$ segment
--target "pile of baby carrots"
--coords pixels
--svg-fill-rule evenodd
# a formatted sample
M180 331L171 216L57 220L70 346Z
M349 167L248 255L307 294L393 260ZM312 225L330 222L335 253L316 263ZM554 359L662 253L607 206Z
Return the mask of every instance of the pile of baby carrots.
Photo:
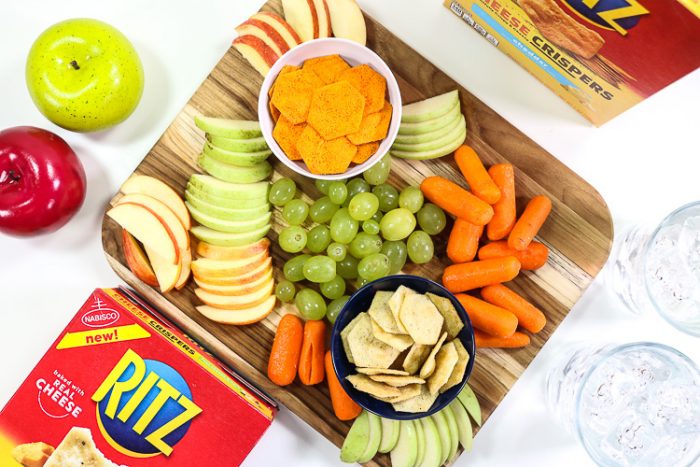
M286 386L293 383L298 374L300 382L305 385L314 385L322 382L325 378L328 384L331 401L336 416L341 420L352 420L361 413L361 407L354 402L347 394L341 385L334 371L331 358L331 353L325 349L326 337L326 323L322 320L309 320L304 323L297 315L287 314L281 318L277 329L268 363L268 377L274 383L280 386Z
M457 297L467 311L475 331L475 340L477 347L519 348L530 344L530 336L522 331L537 333L546 325L546 317L542 312L503 283L513 280L521 270L535 270L547 263L548 247L533 240L551 211L552 204L548 197L540 194L531 199L522 213L517 219L514 172L512 164L495 164L487 170L472 147L463 145L455 153L456 162L469 187L469 191L440 176L427 177L420 186L424 196L456 218L447 244L447 255L454 264L447 267L443 274L443 285ZM480 298L463 293L480 289Z

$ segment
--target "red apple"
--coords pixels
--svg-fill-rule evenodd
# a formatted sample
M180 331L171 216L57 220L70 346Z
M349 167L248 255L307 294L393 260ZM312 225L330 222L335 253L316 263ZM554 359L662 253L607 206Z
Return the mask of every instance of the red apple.
M79 209L84 201L86 189L86 178L84 170L76 154L64 140L55 134L39 128L25 126L9 128L0 132L0 232L17 236L29 236L53 232L67 223Z

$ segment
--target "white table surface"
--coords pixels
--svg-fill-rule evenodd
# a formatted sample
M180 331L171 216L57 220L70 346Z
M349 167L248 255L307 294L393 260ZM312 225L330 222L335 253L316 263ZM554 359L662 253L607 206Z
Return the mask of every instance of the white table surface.
M0 405L4 405L51 343L94 288L113 286L121 282L108 266L101 249L100 228L103 209L122 181L130 174L230 45L236 26L259 8L258 1L228 0L191 1L179 0L99 2L84 0L40 1L0 2L0 129L23 124L44 127L64 137L80 156L88 176L87 200L77 216L58 233L29 240L0 236L0 340L5 350L0 365ZM679 205L700 198L697 106L700 101L700 74L698 70L602 127L595 128L529 74L457 19L436 0L359 0L366 11L597 188L609 204L617 229L641 222L655 222ZM456 465L487 466L520 466L591 465L589 458L573 437L560 429L543 404L543 380L562 346L573 341L627 342L649 340L670 344L700 362L700 341L673 329L657 316L638 317L627 313L613 295L605 275L601 273L490 418L475 440L473 452L460 458ZM92 17L109 22L128 36L137 48L145 65L146 85L141 105L125 123L106 133L87 135L68 132L48 122L32 104L24 82L25 58L34 39L50 24L72 17ZM246 461L246 465L340 465L336 448L283 407L276 421Z

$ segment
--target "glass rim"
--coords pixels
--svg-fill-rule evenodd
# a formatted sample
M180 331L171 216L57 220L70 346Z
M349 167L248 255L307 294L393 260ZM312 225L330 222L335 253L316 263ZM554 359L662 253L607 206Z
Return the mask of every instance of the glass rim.
M591 459L598 465L614 465L612 464L603 464L601 460L609 461L609 459L599 459L590 448L583 435L580 419L580 412L583 389L588 382L593 372L604 362L615 354L634 348L651 348L655 350L663 350L684 361L696 375L696 377L700 377L700 367L691 359L686 355L678 350L665 344L641 341L637 342L617 345L604 352L600 356L591 367L587 369L576 391L574 403L575 407L574 415L575 431L577 437ZM687 464L683 467L688 467L692 465L700 458L700 451L699 449L694 458Z

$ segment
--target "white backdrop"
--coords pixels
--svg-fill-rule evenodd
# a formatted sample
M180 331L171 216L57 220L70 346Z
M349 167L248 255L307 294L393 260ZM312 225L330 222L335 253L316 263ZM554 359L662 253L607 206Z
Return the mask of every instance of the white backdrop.
M78 152L88 175L87 201L75 219L54 235L25 240L0 236L0 338L5 352L0 364L0 406L4 404L93 288L120 284L101 253L100 224L105 204L154 143L230 45L235 34L234 27L258 9L258 1L228 0L189 1L179 0L99 2L84 0L0 2L0 128L33 124L60 134ZM680 204L700 198L697 106L700 101L700 71L690 75L597 130L531 76L441 6L441 0L359 0L366 11L597 188L609 204L617 229L639 222L655 222ZM603 274L596 280L479 433L472 453L459 459L457 465L488 466L572 466L592 464L574 438L562 431L544 408L543 378L562 346L573 341L600 341L623 342L650 340L671 344L700 362L700 341L674 330L657 316L637 317L626 312L616 300ZM49 25L70 17L92 17L109 22L131 38L145 65L146 85L142 102L130 119L112 131L96 135L81 135L60 129L44 119L31 102L24 83L25 58L35 37ZM340 465L337 449L284 408L275 423L247 460L246 465Z

